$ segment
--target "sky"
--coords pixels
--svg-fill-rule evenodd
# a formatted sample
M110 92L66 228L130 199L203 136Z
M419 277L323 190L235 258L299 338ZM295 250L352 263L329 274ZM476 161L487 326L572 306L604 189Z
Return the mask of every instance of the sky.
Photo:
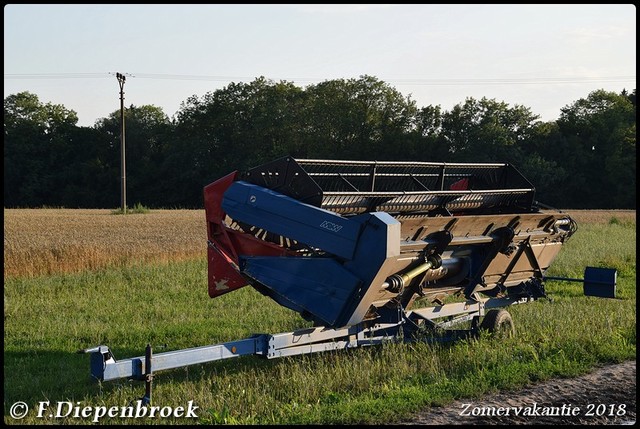
M88 126L120 109L120 87L115 73L125 74L124 95L126 106L158 106L171 118L191 95L199 97L238 82L249 83L261 76L274 81L288 81L302 88L328 80L374 76L414 100L419 108L437 105L447 112L470 97L494 99L515 106L526 106L543 121L555 121L563 109L598 89L617 92L636 89L636 7L632 4L535 5L387 4L184 4L127 5L123 4L9 4L4 6L4 97L26 91L37 95L41 103L60 104L78 114L78 126Z

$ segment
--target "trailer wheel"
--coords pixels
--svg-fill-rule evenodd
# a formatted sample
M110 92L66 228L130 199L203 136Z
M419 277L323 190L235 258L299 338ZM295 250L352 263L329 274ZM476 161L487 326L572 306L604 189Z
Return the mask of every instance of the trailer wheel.
M505 309L492 309L487 312L480 325L480 330L487 330L492 336L500 338L509 338L515 336L515 329L511 315Z

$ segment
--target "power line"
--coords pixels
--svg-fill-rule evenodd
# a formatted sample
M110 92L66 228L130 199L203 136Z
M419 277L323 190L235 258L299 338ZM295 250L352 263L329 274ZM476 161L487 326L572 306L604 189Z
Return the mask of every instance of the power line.
M36 73L32 74L4 74L4 79L71 79L94 78L102 78L109 77L109 73Z
M555 84L578 83L620 82L635 82L635 76L615 76L611 77L568 77L546 78L513 78L491 79L421 79L413 80L409 79L397 80L392 81L397 85L510 85L539 84Z
M380 79L385 82L397 85L416 85L435 86L458 85L530 85L553 84L598 83L635 82L636 76L629 75L623 76L563 77L540 77L518 78L477 78L473 79L459 78L435 79ZM135 73L126 75L140 79L187 80L212 81L220 81L224 82L245 80L250 81L256 78L256 76L225 76L143 73ZM45 73L23 74L4 74L4 79L85 79L106 78L112 76L112 72L106 73ZM326 78L280 78L279 80L294 82L309 83L331 80Z

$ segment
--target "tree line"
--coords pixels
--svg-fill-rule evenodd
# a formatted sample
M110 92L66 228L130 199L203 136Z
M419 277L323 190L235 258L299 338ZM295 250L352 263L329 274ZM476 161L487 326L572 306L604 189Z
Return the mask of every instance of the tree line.
M300 158L458 162L501 162L513 164L536 188L536 198L544 204L565 209L636 209L636 91L616 93L598 89L561 109L559 119L545 123L527 107L485 98L468 98L447 111L438 106L418 107L416 102L377 78L365 75L359 78L329 80L302 88L285 81L276 82L260 77L249 83L232 83L221 89L186 99L171 120L159 107L149 105L125 107L127 201L153 208L203 208L202 187L232 171L250 168L286 155ZM4 207L117 208L120 204L120 110L116 110L90 127L77 126L77 113L64 106L41 102L35 94L23 92L4 98Z

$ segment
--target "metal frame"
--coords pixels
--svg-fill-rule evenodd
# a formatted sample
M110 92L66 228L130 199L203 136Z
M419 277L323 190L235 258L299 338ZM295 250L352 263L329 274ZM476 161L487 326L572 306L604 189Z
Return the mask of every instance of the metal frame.
M427 307L406 311L401 307L384 315L378 323L365 322L337 329L322 326L302 329L291 332L276 334L257 334L248 338L217 344L153 354L151 344L146 345L145 355L117 361L108 346L102 345L78 351L90 355L91 375L98 381L108 381L125 378L145 382L145 395L141 398L144 404L151 403L154 371L168 370L191 365L206 363L243 356L254 355L269 359L334 350L376 345L385 342L429 342L454 340L476 334L479 318L484 316L487 310L530 302L546 297L542 283L533 283L510 296L486 298L479 298L476 293L473 298L465 301ZM584 280L561 277L545 277L545 280L556 280L585 283L594 288L605 288L597 293L590 293L585 287L585 295L614 298L618 270L607 268L586 267ZM471 329L453 330L454 326L471 319ZM442 330L443 336L418 335L422 330L433 333Z
M454 325L483 316L486 309L496 308L533 301L534 297L521 295L517 298L487 298L447 304L406 311L402 310L396 312L397 320L377 323L364 323L337 329L322 326L302 329L291 332L275 334L258 334L244 339L217 344L153 354L151 344L146 346L145 355L121 360L116 360L109 347L102 345L78 351L90 355L91 374L96 380L105 381L120 379L131 379L145 382L145 395L140 399L147 404L151 402L154 372L223 360L242 356L253 355L269 359L327 351L353 348L380 344L384 342L449 341L474 334L474 329L460 330L448 330ZM435 332L439 329L444 329L442 337L415 336L421 330Z
M464 210L470 213L521 212L535 211L534 204L535 188L513 165L504 163L449 163L393 161L362 161L307 159L297 159L287 156L240 173L238 179L290 196L299 201L345 215L376 211L395 212L418 211L435 213ZM460 188L450 187L465 179L466 185ZM479 182L470 189L469 180Z

